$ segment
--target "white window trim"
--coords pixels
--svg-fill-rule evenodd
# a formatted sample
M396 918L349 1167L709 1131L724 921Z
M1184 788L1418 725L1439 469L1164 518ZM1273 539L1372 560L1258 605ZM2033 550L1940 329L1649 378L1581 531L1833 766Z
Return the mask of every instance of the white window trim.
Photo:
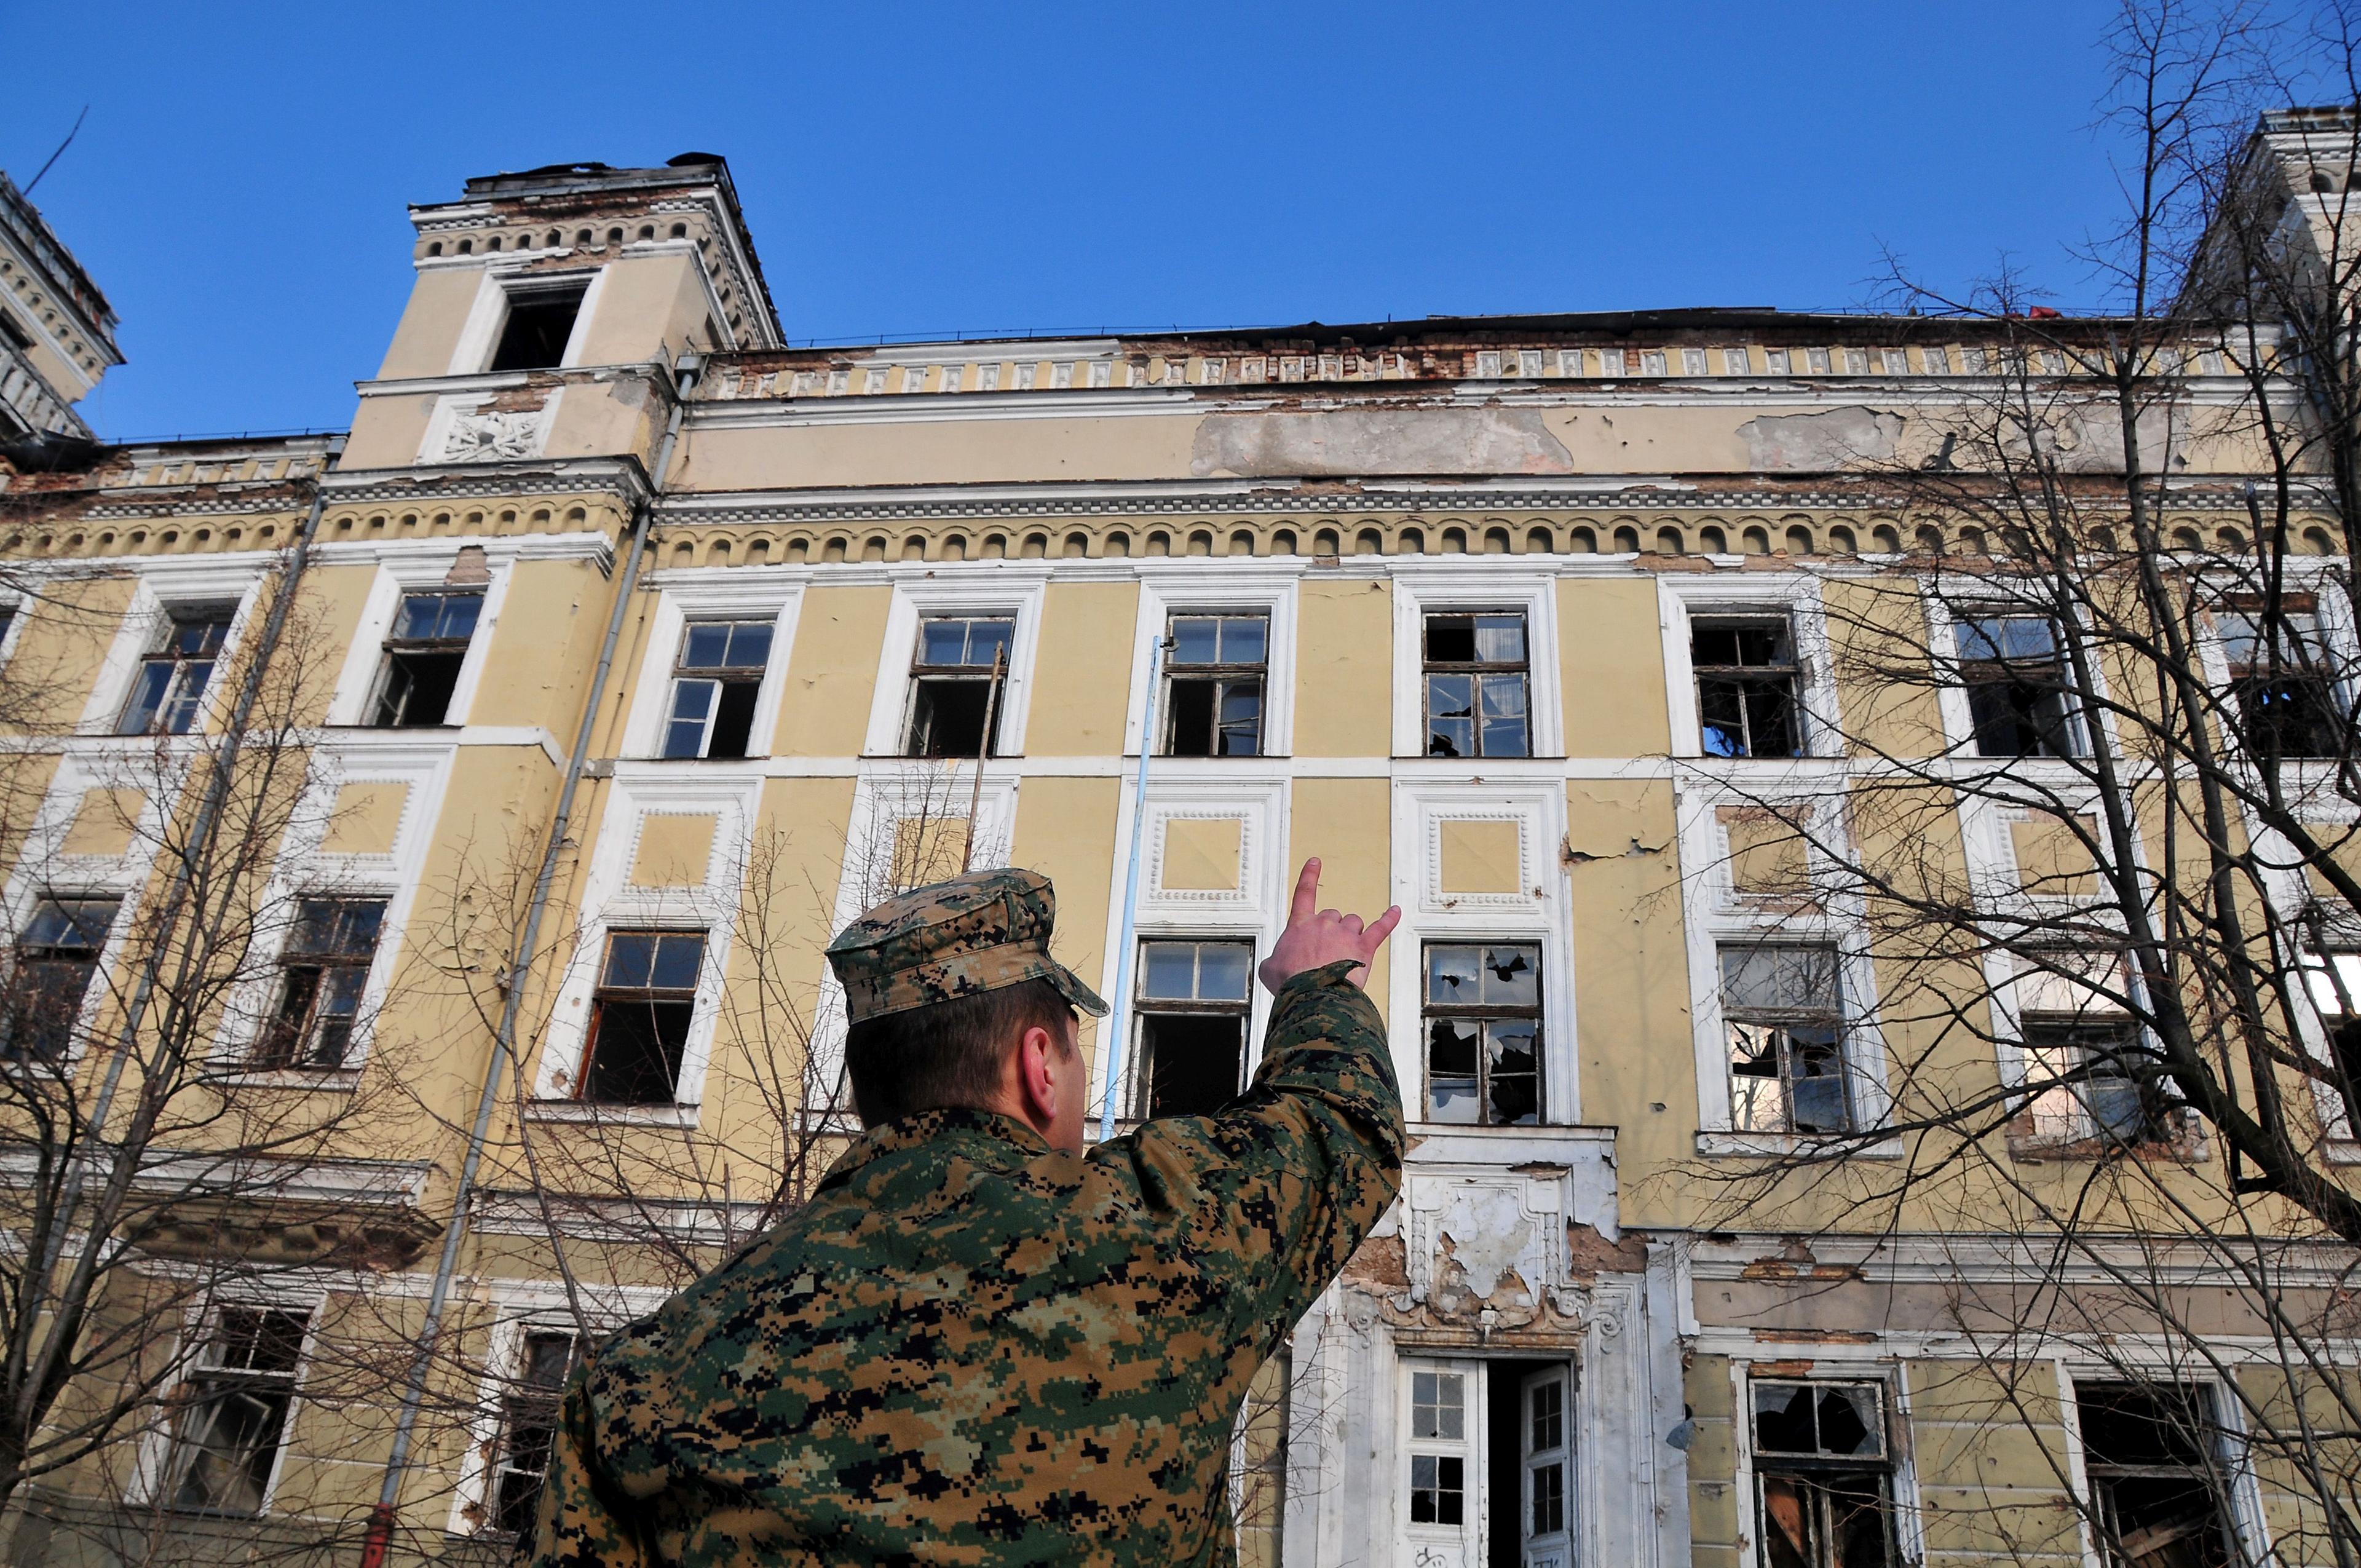
M250 565L225 565L210 562L126 562L137 576L133 596L103 657L89 699L75 728L79 735L114 737L138 671L174 609L227 603L236 605L214 665L215 677L232 667L263 598L264 585L276 577ZM195 720L186 739L210 731L227 710L224 698L230 683L210 677ZM116 737L121 740L153 743L153 738Z
M1926 1563L1925 1519L1915 1463L1908 1360L1901 1358L1873 1359L1861 1356L1813 1357L1808 1373L1765 1375L1769 1381L1874 1383L1883 1387L1889 1406L1887 1440L1893 1530L1896 1565ZM1765 1559L1760 1539L1759 1467L1753 1447L1752 1365L1743 1356L1731 1358L1730 1369L1737 1419L1733 1423L1734 1476L1741 1521L1738 1568L1763 1568ZM2078 1447L2075 1474L2080 1475Z
M2240 1400L2224 1390L2219 1376L2191 1376L2185 1358L2176 1357L2167 1347L2121 1341L2114 1346L2119 1358L2108 1363L2068 1354L2051 1361L2063 1417L2069 1477L2079 1505L2077 1515L2086 1568L2107 1568L2093 1523L2093 1500L2080 1417L2079 1382L2124 1384L2129 1376L2146 1375L2157 1382L2203 1392L2232 1451L2217 1456L2226 1482L2223 1508L2250 1562L2269 1561L2271 1552L2267 1516L2249 1445L2242 1441L2246 1430Z
M2111 756L2122 756L2116 725L2105 704L2110 698L2103 661L2093 660L2092 674L2099 707L2072 700L2067 719L2086 752L2071 758L1985 757L1975 750L1974 729L1966 685L1955 676L1962 659L1953 603L1969 604L1982 598L1999 612L2028 618L2050 614L2044 607L2019 603L1980 585L1981 579L1930 576L1922 578L1922 599L1927 630L1927 652L1950 759L1954 767L1995 771L2042 770L2077 773L2095 747L2104 746ZM2061 642L2059 652L2062 663L2068 655Z
M801 581L756 576L742 568L668 569L648 575L650 583L659 590L636 694L626 722L621 755L660 761L676 664L687 627L693 621L771 619L774 637L760 681L746 751L749 760L771 756L804 588Z
M291 1394L280 1439L258 1506L254 1514L231 1517L259 1519L272 1518L274 1502L299 1424L307 1374L314 1357L322 1297L315 1293L276 1297L234 1287L185 1310L174 1355L178 1365L173 1388L177 1391L203 1370L199 1363L223 1308L242 1308L304 1314L305 1326L294 1369L291 1376ZM217 1517L199 1514L179 1515L159 1496L170 1470L177 1420L158 1420L140 1442L126 1488L126 1501L138 1507L159 1507L164 1513L190 1519Z
M468 1424L468 1442L462 1456L445 1532L452 1536L479 1539L494 1536L492 1485L500 1446L506 1436L502 1402L522 1373L527 1334L534 1332L565 1332L577 1336L580 1345L577 1357L588 1355L601 1332L609 1332L625 1321L619 1317L588 1330L561 1310L540 1310L502 1316L490 1326L485 1356L486 1374L478 1382L476 1409Z
M961 576L949 580L898 580L895 583L863 747L867 758L913 760L901 758L914 689L911 671L921 620L948 616L1009 617L1016 624L996 723L999 740L994 760L1023 756L1034 666L1049 572L1041 568L1027 571L1003 569L987 576Z
M511 296L559 286L559 280L587 278L586 290L558 368L579 367L609 269L604 266L555 272L527 271L525 267L546 252L518 252L510 261L481 266L478 287L447 366L445 375L470 376L486 373L507 318Z
M474 586L447 585L445 580L466 542L438 543L436 548L381 555L332 697L326 722L330 727L366 728L378 694L384 650L402 598L408 593L470 590ZM479 587L484 601L446 710L445 730L464 729L489 660L489 648L512 578L516 554L513 545L496 553L489 547L496 540L483 544L490 581ZM412 736L437 731L389 729L384 734Z
M1517 609L1524 614L1527 638L1529 758L1554 759L1565 756L1555 609L1555 576L1538 572L1510 572L1474 563L1464 565L1407 565L1393 572L1393 755L1400 759L1423 759L1425 752L1423 622L1427 613Z
M1672 755L1719 767L1755 770L1842 755L1843 732L1821 581L1816 573L1798 572L1758 575L1720 574L1680 580L1659 576L1658 593ZM1768 617L1782 613L1788 620L1799 666L1799 700L1804 757L1797 759L1709 758L1702 751L1701 722L1693 655L1693 620L1725 616Z
M1292 752L1297 630L1296 574L1226 570L1183 562L1170 565L1142 564L1127 701L1124 750L1128 757L1141 755L1146 689L1157 642L1165 636L1173 615L1262 613L1268 618L1261 758L1284 759ZM1167 758L1159 752L1159 767L1169 762L1187 765L1205 761L1226 769L1248 764L1252 760ZM1167 690L1157 693L1159 731L1170 724L1167 704L1170 670L1166 668Z

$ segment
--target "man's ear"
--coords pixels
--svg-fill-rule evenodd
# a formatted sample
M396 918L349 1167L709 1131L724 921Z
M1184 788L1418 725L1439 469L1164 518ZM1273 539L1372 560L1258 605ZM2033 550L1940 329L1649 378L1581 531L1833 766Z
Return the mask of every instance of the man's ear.
M1053 1064L1068 1051L1067 1042L1056 1038L1046 1029L1037 1025L1028 1027L1020 1037L1016 1054L1019 1101L1027 1122L1046 1135L1054 1124L1060 1104L1060 1091Z

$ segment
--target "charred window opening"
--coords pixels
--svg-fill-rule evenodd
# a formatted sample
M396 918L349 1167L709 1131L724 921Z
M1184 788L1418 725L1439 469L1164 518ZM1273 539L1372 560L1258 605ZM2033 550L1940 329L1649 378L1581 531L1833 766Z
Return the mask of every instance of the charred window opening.
M914 688L904 754L915 757L972 757L986 753L985 730L988 722L993 735L988 755L999 755L997 734L1002 720L1008 659L1014 639L1014 620L944 617L921 622L912 672Z
M1767 1568L1883 1568L1894 1560L1891 1504L1892 1474L1881 1385L1864 1383L1756 1381L1752 1384L1752 1412L1761 1535Z
M0 1024L0 1059L57 1063L67 1055L108 934L120 908L120 899L43 898L18 938Z
M227 608L174 610L168 617L159 646L144 658L117 726L118 734L185 734L193 725L234 612Z
M1438 1122L1493 1125L1535 1125L1542 1120L1542 1004L1539 945L1513 944L1430 944L1425 950L1426 1119Z
M387 908L385 900L306 899L299 901L296 922L281 960L282 975L280 1005L257 1051L257 1066L268 1069L299 1068L332 1070L345 1066Z
M686 629L676 664L663 751L664 758L740 759L748 756L756 700L772 644L773 624L766 620L694 622Z
M1164 753L1174 756L1256 756L1261 752L1268 621L1264 616L1174 615L1170 625L1174 646L1168 661L1168 718Z
M2301 609L2284 608L2275 616L2257 610L2221 613L2215 616L2228 668L2232 698L2244 741L2254 753L2273 758L2323 758L2342 756L2347 751L2351 715L2338 693L2334 665L2315 614L2307 600Z
M587 281L558 286L513 291L509 300L507 316L488 371L498 372L559 367L587 291Z
M537 1330L526 1332L518 1375L512 1388L502 1400L502 1421L489 1519L491 1529L520 1537L527 1536L533 1528L554 1448L561 1397L580 1349L579 1337L571 1332Z
M441 727L448 720L450 705L482 607L481 592L404 594L391 635L386 642L371 726L380 728Z
M1525 622L1521 613L1434 613L1424 617L1426 755L1440 757L1522 757L1532 754L1528 714L1528 658Z
M1731 1126L1742 1132L1827 1134L1849 1131L1854 1124L1845 1044L1837 949L1826 945L1747 945L1725 946L1719 949L1720 987L1730 1079Z
M1968 695L1976 753L1987 757L2065 757L2080 754L2073 726L2069 683L2054 623L2048 617L2009 614L1984 614L1964 617L1958 625L1960 674Z
M1137 999L1140 1046L1134 1113L1142 1118L1212 1114L1242 1090L1253 959L1252 944L1238 942L1152 941L1142 943Z
M183 1392L175 1425L165 1494L175 1511L250 1517L261 1511L282 1442L308 1319L304 1313L252 1308L224 1308Z
M675 1102L687 1036L694 1019L695 992L707 940L703 932L628 931L610 933L599 981L594 993L589 1044L578 1087L581 1100L611 1104L664 1104Z
M1802 754L1799 701L1799 667L1791 624L1785 618L1704 618L1692 622L1692 659L1698 696L1701 751L1708 756L1737 758L1795 757Z
M2075 1396L2096 1530L2113 1568L2224 1568L2232 1559L2228 1515L2224 1504L2218 1428L2207 1393L2185 1387L2077 1383Z

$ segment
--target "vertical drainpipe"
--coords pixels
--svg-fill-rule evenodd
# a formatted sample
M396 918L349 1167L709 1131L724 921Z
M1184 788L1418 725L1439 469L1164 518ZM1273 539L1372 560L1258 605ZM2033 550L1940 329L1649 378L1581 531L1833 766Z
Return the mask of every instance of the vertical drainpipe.
M1117 961L1105 1032L1108 1044L1107 1067L1099 1135L1102 1143L1113 1137L1123 1070L1137 939L1137 922L1149 766L1157 734L1157 721L1161 673L1170 640L1159 637L1152 646L1136 785Z
M686 401L702 368L700 356L685 353L676 365L674 402L656 456L649 490L633 519L631 545L523 925L506 972L503 1006L479 1095L420 1337L405 1381L393 1442L364 1541L360 1568L382 1568L390 1548L414 1431L470 1214L472 1196L508 1062L511 1057L529 969L570 826L572 811L652 524L653 506L665 483Z

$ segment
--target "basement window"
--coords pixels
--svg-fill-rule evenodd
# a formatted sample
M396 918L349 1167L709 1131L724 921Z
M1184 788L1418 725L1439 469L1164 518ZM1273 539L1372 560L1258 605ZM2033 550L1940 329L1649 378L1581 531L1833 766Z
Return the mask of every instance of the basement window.
M378 728L439 727L447 721L449 707L483 604L481 592L405 594L398 611L392 636L386 641L378 696L369 723Z
M2222 1494L2217 1427L2206 1390L2164 1385L2078 1384L2074 1389L2089 1488L2103 1553L2111 1568L2222 1568L2233 1560L2228 1519Z
M560 367L588 289L587 281L511 291L506 320L488 370L497 372L552 368Z
M1143 1118L1211 1114L1233 1099L1243 1087L1253 948L1244 942L1149 941L1142 944L1138 989L1139 1048L1135 1113Z
M641 930L611 932L593 1003L589 1045L577 1090L580 1098L589 1102L628 1105L669 1104L675 1101L686 1040L694 1017L695 993L707 937L701 932Z
M666 759L741 759L748 755L756 699L771 647L774 627L768 620L693 622L686 628L675 669L663 753Z
M904 754L914 757L970 757L998 753L997 731L1002 719L1009 654L1016 627L1013 619L947 618L929 619L921 623L912 668L913 692ZM987 723L991 731L991 746L986 750Z
M1761 1530L1766 1568L1883 1568L1894 1560L1891 1512L1891 1464L1883 1412L1883 1389L1877 1384L1771 1381L1752 1383L1752 1419Z

